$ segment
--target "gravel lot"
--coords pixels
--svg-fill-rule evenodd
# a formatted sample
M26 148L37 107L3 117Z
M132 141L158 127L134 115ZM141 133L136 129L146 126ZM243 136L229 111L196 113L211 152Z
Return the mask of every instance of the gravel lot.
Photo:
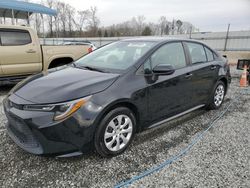
M224 104L222 108L216 111L212 111L198 110L174 121L165 124L162 127L144 132L136 136L132 146L123 154L111 159L104 159L98 156L94 153L74 158L52 158L35 156L24 152L15 145L7 136L4 126L6 119L2 109L2 102L0 104L0 187L112 187L121 182L137 175L146 170L156 166L168 159L177 154L191 143L192 139L206 129L213 118L223 111L232 101L236 96L241 95L239 99L229 108L229 110L201 140L184 156L169 166L151 175L132 183L131 187L250 187L250 128L249 124L250 102L250 87L247 91L238 87L238 79L234 78ZM1 102L7 93L11 88L11 86L0 87L0 100ZM233 66L232 71L234 77L237 77L238 73Z

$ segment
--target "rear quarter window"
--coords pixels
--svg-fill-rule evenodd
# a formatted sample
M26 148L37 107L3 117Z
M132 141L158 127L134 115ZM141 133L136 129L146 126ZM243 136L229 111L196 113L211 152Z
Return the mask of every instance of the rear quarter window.
M213 61L214 59L214 54L211 50L206 47L205 48L205 49L208 61Z
M28 31L16 31L12 30L10 31L0 31L1 45L4 46L13 46L24 45L28 44L32 42L31 37Z

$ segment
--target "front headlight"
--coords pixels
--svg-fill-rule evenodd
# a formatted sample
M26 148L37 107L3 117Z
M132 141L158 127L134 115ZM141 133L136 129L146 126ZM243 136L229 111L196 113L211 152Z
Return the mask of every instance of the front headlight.
M54 118L55 121L59 121L65 119L71 115L79 109L86 104L86 102L92 97L90 96L84 98L68 102L58 104L40 105L26 105L22 108L25 110L30 111L38 111L53 112L55 113Z

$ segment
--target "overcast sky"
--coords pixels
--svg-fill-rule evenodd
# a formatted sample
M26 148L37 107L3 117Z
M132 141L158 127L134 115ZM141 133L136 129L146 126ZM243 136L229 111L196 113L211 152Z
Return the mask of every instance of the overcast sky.
M107 26L125 21L137 15L143 15L146 17L146 21L151 22L157 22L160 16L166 16L168 20L179 19L190 22L202 31L221 31L226 30L228 23L231 23L231 30L250 30L250 0L60 0L69 4L79 10L87 9L91 6L97 6L98 10L98 16L101 21L101 25Z

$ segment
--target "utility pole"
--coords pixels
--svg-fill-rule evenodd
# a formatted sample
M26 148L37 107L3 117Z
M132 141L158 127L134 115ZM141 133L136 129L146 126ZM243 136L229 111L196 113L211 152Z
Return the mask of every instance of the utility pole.
M175 20L173 19L171 27L172 33L173 36L174 34L175 24Z
M225 40L224 51L226 51L227 47L227 43L229 35L230 25L229 23L228 26Z
M13 20L15 20L14 11L12 8L12 15L11 22L12 20L12 25L15 25L15 21Z
M192 31L192 26L190 26L189 39L191 39Z

